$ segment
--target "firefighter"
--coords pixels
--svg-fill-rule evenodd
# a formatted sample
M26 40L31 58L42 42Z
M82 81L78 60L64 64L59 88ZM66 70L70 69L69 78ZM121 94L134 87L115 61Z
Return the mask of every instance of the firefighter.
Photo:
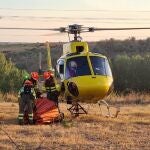
M39 98L41 94L39 90L38 85L39 74L36 72L31 72L30 76L29 74L25 74L24 76L24 80L22 85L23 87L23 85L26 80L30 80L32 82L33 86L34 89L36 93L36 97Z
M38 82L39 76L37 72L31 72L31 78L29 79L33 84L34 89L35 87L35 90L38 89Z
M40 98L41 94L41 93L38 86L38 82L39 76L38 72L31 72L31 78L29 80L32 82L34 90L35 90L36 96L38 98Z
M56 104L57 106L58 104L58 99L59 93L56 87L56 86L53 75L51 74L53 73L46 71L48 72L44 72L45 86L45 87L47 94L47 98L50 100L54 101Z
M19 111L18 120L20 125L24 124L24 121L25 113L27 113L28 117L29 124L33 124L33 104L34 100L36 97L36 96L33 86L32 82L30 80L26 80L24 83L23 87L19 90L18 96L19 102Z

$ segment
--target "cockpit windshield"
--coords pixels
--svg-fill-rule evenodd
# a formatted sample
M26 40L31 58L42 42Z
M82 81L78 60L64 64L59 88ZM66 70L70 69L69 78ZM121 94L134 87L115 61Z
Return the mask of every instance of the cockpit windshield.
M93 70L95 75L103 75L112 76L112 73L107 59L105 58L100 57L96 56L90 56L90 58Z
M66 63L66 71L65 75L66 79L70 78L71 77L83 76L87 75L91 75L91 73L88 63L87 57L85 56L79 56L81 57L76 57L68 59Z

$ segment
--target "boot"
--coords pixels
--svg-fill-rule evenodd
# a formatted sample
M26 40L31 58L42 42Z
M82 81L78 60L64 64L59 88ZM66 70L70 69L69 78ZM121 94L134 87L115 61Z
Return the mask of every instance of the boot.
M28 119L30 120L28 120L30 125L33 125L33 113L29 114L28 113L28 117L30 117Z
M19 125L23 125L24 123L24 114L23 113L19 113L18 116L18 123Z
M24 125L24 120L22 119L18 119L18 124L20 125Z
M29 124L31 125L35 124L34 123L33 119L29 119Z

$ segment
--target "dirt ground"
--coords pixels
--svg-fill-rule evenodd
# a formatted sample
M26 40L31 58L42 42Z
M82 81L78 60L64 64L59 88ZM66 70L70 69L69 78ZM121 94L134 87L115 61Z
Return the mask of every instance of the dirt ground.
M11 149L24 150L49 150L53 149L64 150L83 150L92 150L90 149L103 150L150 150L150 104L144 105L125 105L121 107L121 111L118 118L107 118L101 115L98 105L92 105L82 104L89 113L86 115L82 115L77 118L71 118L71 116L67 110L68 105L61 103L60 108L65 115L65 119L60 123L48 125L33 125L31 126L27 125L21 126L17 125L18 103L7 103L2 102L0 105L0 149L3 150Z

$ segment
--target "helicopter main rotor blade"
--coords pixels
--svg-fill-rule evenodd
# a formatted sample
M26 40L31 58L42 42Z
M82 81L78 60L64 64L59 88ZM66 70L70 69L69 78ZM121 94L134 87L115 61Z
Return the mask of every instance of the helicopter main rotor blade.
M14 27L0 27L0 30L33 30L37 31L35 30L46 31L57 31L61 33L65 33L72 34L76 35L84 32L88 32L101 31L109 31L113 30L111 31L115 30L113 31L118 30L150 30L150 27L140 27L124 28L101 28L89 27L85 27L81 25L75 24L71 25L70 25L67 27L51 28L28 28L22 27L24 28Z
M57 31L61 31L61 28L19 28L9 27L11 28L7 27L0 27L0 30L46 30Z
M39 36L64 36L65 34L65 32L60 33L62 32L57 32L59 33L55 33L43 34Z
M105 31L110 30L146 30L150 29L150 27L141 27L137 28L89 28L89 31L93 32L96 31L104 31L107 30Z

